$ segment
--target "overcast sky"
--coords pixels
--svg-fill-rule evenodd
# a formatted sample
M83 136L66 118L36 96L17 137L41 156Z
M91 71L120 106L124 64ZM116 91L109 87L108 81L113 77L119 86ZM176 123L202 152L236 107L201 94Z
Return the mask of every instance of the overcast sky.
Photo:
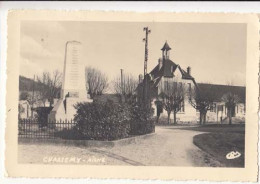
M143 74L144 51L144 43L142 40L145 34L143 30L143 26L149 26L151 33L149 36L149 45L148 70L149 72L157 65L159 56L161 58L161 49L166 40L172 49L170 53L170 59L185 69L189 66L191 67L191 73L197 82L208 82L216 84L226 84L231 81L236 85L245 85L246 71L246 24L223 24L201 23L159 23L93 22L75 22L64 21L60 22L42 21L24 21L21 23L20 68L20 74L33 79L33 74L38 75L44 71L63 70L65 43L70 40L76 40L82 42L84 59L86 66L92 66L98 68L107 74L111 80L120 73L122 67L126 73L131 73L138 78L138 74Z

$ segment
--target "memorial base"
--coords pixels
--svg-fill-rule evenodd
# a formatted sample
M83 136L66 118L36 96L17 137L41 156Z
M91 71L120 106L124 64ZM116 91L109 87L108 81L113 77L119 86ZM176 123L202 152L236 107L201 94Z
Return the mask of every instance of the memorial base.
M83 98L75 98L69 97L71 98L67 98L58 100L58 101L48 116L48 120L50 124L56 124L56 122L62 123L70 121L73 121L74 117L75 113L76 115L76 110L74 106L78 103L82 103L87 102L91 103L92 101L91 99Z

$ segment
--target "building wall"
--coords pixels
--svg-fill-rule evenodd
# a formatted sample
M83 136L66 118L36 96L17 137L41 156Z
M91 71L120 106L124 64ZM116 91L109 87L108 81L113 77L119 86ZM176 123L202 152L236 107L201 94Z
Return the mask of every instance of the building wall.
M224 120L226 119L228 114L227 113L227 109L224 102L215 102L216 108L211 109L213 110L208 110L207 115L207 122L221 122L221 119ZM235 110L235 117L239 119L244 120L245 116L245 105L242 103L240 103L236 105ZM197 112L197 116L199 119L199 112ZM221 106L224 108L219 108Z
M176 116L177 120L177 122L189 122L196 123L197 119L196 109L193 108L189 102L188 97L188 93L189 88L193 88L194 86L194 84L192 80L190 80L182 79L182 76L178 68L175 72L174 75L176 75L172 78L167 78L163 77L159 83L158 86L158 94L159 94L163 91L164 87L165 81L167 81L170 83L177 82L179 83L180 81L185 89L186 93L184 97L184 112L178 112ZM167 118L168 116L167 111L163 109L163 111L160 116L160 118ZM156 99L154 99L152 103L152 107L155 109L154 113L155 117L157 115L157 111L155 103ZM173 119L173 113L171 113L170 118Z
M31 108L28 102L24 100L20 101L19 102L19 118L23 119L30 118L31 116Z

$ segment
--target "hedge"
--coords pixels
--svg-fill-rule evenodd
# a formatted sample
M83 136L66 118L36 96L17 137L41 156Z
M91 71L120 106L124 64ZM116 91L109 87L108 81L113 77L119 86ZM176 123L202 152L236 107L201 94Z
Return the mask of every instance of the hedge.
M84 138L96 140L112 140L121 139L129 136L130 128L130 110L127 106L115 103L111 101L108 101L104 103L80 103L75 106L77 112L74 119L77 125L76 125L78 130L83 137Z
M146 107L136 103L116 103L112 101L108 100L109 101L98 103L78 103L75 107L77 112L73 120L76 122L76 126L74 130L78 130L78 135L81 135L81 139L100 140L115 140L124 138L128 137L132 135L139 135L146 134L154 132L155 128L154 120L152 118L153 113L153 109Z
M130 134L135 135L139 135L151 133L155 131L155 126L154 119L152 119L153 113L153 109L147 106L141 105L143 104L139 104L135 103L137 104L133 104L131 108L131 113Z

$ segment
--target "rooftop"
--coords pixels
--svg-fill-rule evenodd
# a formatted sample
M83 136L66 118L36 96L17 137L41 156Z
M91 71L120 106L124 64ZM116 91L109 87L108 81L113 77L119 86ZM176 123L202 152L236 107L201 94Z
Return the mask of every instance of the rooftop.
M167 41L166 41L162 49L160 50L164 51L167 50L165 51L171 50L170 46L168 45Z
M197 83L198 86L201 91L207 91L208 94L215 97L215 101L220 102L223 95L227 93L231 93L236 95L240 98L240 102L243 103L245 103L246 93L246 87L242 86L235 86L225 85L213 84L201 83Z

